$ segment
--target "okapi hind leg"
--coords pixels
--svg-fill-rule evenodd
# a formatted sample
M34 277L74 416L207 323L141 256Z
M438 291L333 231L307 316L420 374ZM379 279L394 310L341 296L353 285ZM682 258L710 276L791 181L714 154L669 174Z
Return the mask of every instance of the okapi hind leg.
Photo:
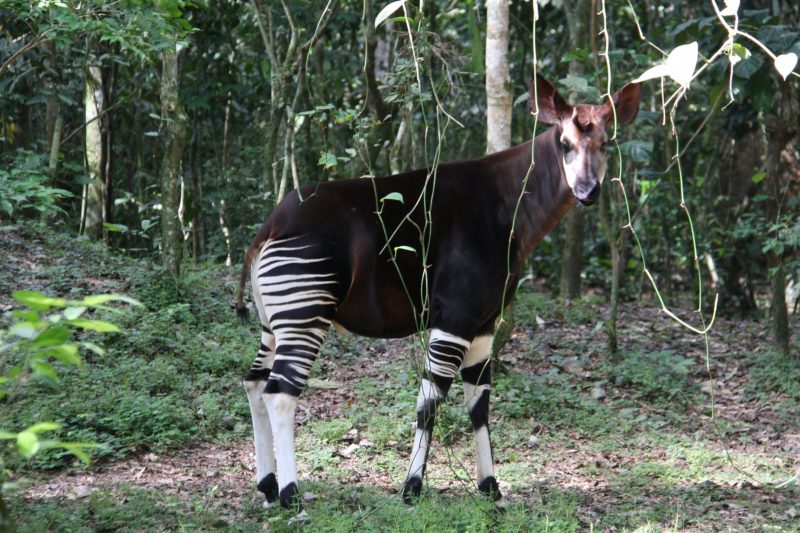
M470 345L469 341L434 328L431 332L428 351L425 361L423 374L417 401L417 422L410 466L402 491L403 499L406 504L413 504L413 499L420 496L437 408L446 398L448 391Z
M497 481L494 475L493 458L490 439L489 424L490 391L491 387L491 359L492 335L483 335L475 338L469 348L461 370L466 405L471 422L476 443L476 453L478 489L499 504L502 497Z
M276 474L276 463L273 445L273 435L268 412L262 396L272 367L275 350L275 338L266 326L262 326L261 344L256 359L244 378L243 384L247 393L253 427L256 462L256 481L258 489L265 497L264 507L271 507L277 502L279 495Z

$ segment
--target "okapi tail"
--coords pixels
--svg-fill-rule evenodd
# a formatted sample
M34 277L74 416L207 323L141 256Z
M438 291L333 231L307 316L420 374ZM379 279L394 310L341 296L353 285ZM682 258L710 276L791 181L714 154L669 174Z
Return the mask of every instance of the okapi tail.
M237 316L243 321L249 320L249 311L247 306L244 301L244 290L248 280L253 260L265 241L267 240L269 233L269 224L265 223L259 231L249 246L245 255L239 281L239 285L235 308Z

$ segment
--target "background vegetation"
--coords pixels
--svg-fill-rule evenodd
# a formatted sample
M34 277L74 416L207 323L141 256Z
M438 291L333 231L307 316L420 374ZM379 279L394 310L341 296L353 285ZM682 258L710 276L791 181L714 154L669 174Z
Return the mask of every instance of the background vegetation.
M407 20L395 13L376 28L373 21L385 2L127 0L123 2L1 0L0 5L0 242L3 258L0 311L20 310L10 293L24 288L76 300L99 293L130 293L147 307L114 320L125 331L104 342L105 354L87 353L82 367L60 368L60 385L38 378L1 399L0 428L20 430L38 421L59 422L58 439L100 443L93 455L100 466L209 442L227 449L246 439L250 428L238 378L251 361L254 334L229 319L232 273L251 237L281 197L298 185L429 166L435 161L475 157L486 151L485 3L477 1L406 3ZM550 234L531 257L529 282L523 287L494 412L502 417L497 434L522 436L498 452L502 473L524 496L502 526L514 531L532 523L558 530L585 529L590 522L611 528L708 526L723 509L728 525L744 519L729 507L754 502L749 524L765 519L789 530L798 523L786 496L795 490L799 353L796 313L800 300L800 180L798 76L781 77L767 53L738 34L721 58L705 63L730 37L709 3L635 1L605 5L589 0L511 2L508 32L513 145L532 136L525 91L532 74L533 5L537 5L537 70L577 101L599 102L606 88L608 59L614 89L643 73L678 45L698 42L702 68L672 117L678 142L662 114L660 84L650 80L635 126L620 132L621 173L642 255L630 235L621 187L607 186L600 206ZM354 509L380 509L370 527L404 527L393 504L383 511L384 494L365 485L352 492L335 471L349 468L337 445L353 428L369 442L353 453L383 467L379 488L401 477L409 428L389 415L412 411L414 383L409 361L397 346L339 340L322 359L321 378L358 364L355 353L384 354L389 392L361 379L346 385L354 404L306 423L305 461L316 480L342 480L339 488L314 484L319 512L346 531ZM154 486L94 492L63 507L62 497L27 496L21 480L12 511L34 530L96 524L114 530L135 515L144 528L225 527L242 518L218 501L213 482L162 501ZM525 475L545 454L529 443L532 417L550 438L547 450L568 463L566 451L577 440L605 458L560 473L568 477L610 472L608 464L642 459L638 465L611 477L617 499L598 500L587 490L556 485L543 494ZM800 54L800 5L779 0L743 2L736 13L737 26L775 54ZM707 318L717 292L719 329L711 332L708 370L704 347L658 339L666 323L644 267L672 310L696 324L698 305ZM494 521L455 487L456 497L435 494L414 516L430 516L430 528L464 519L464 530ZM67 451L53 448L28 460L9 454L1 478L10 481L80 471ZM754 414L724 414L718 424L703 425L715 386L723 405L746 403ZM455 411L439 438L457 453L470 442ZM742 466L760 475L758 485L726 466L721 441L739 450ZM659 480L651 515L631 495L652 479ZM672 508L678 494L708 503L695 509ZM253 526L265 517L247 499L244 522ZM569 326L583 335L563 344L552 340ZM631 456L638 445L653 446L664 457ZM19 362L1 352L3 376ZM693 250L686 210L692 214L698 249ZM767 446L758 432L766 430L781 446ZM617 176L618 161L610 156L609 177ZM519 340L538 327L534 342ZM697 267L705 297L699 303ZM665 80L667 97L676 84Z

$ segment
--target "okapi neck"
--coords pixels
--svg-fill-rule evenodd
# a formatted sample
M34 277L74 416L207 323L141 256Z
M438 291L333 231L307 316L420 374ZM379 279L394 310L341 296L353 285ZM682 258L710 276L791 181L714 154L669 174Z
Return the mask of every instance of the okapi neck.
M535 139L490 156L494 168L491 174L494 178L503 203L503 210L511 215L516 211L517 215L513 228L519 260L524 259L575 203L575 199L565 179L558 144L559 132L556 126L538 135ZM532 169L531 146L532 142L534 153Z

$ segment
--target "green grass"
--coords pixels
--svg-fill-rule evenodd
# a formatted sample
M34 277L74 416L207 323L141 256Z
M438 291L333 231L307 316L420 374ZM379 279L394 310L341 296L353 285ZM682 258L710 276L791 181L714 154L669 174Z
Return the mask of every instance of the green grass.
M41 272L49 282L36 281L28 287L74 298L97 292L124 292L140 300L146 308L110 317L124 332L102 338L106 354L83 353L84 363L80 368L59 368L60 382L56 385L34 380L11 395L4 406L3 425L20 428L43 420L59 422L63 428L55 436L66 441L91 441L102 445L94 453L95 458L122 458L133 452L150 451L161 453L192 441L230 438L245 435L249 430L249 409L239 380L252 361L258 343L255 323L247 328L236 320L230 308L233 288L220 282L224 270L217 265L187 266L188 274L179 285L159 268L109 252L102 247L82 240L74 240L44 231L41 236L25 235L41 242L52 253ZM64 451L50 450L39 454L28 466L41 469L60 468L72 463L75 459ZM92 291L90 279L109 280L100 284L101 291ZM15 281L0 278L3 286L13 290ZM0 370L13 362L0 360Z

